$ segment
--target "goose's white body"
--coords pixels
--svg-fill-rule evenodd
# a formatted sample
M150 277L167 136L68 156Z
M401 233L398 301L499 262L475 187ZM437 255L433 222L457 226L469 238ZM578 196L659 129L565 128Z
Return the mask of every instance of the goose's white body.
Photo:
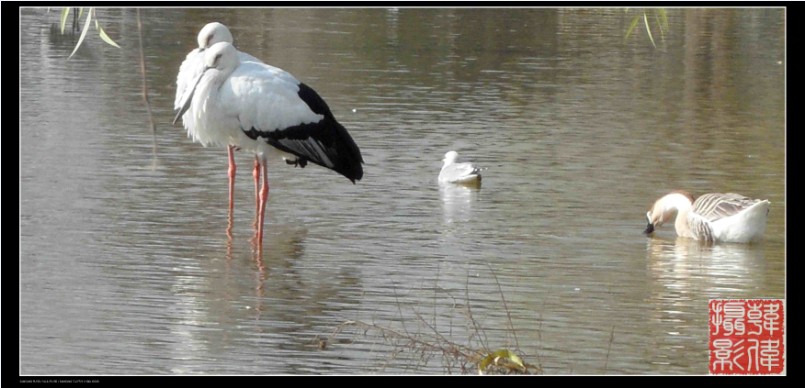
M447 184L451 183L458 184L468 184L477 183L481 181L480 169L467 162L461 163L456 162L458 155L456 151L450 151L445 154L443 166L438 177L438 182L441 184Z
M746 243L759 240L765 232L770 204L768 200L753 199L735 193L716 193L704 194L694 201L691 195L685 192L672 192L657 200L647 213L648 223L646 234L652 233L655 227L659 227L676 213L675 226L676 231L679 236L707 242L721 242Z

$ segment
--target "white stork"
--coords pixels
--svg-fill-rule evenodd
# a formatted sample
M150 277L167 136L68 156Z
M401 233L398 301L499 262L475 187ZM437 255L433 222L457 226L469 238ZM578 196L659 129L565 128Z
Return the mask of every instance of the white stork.
M223 41L214 44L204 51L204 68L191 83L179 102L181 107L174 121L181 117L193 123L194 134L202 144L233 145L258 154L262 180L259 199L257 244L262 247L264 217L269 188L267 177L265 154L270 146L295 156L294 164L303 167L309 162L331 169L343 175L354 183L363 177L362 157L358 147L345 128L338 123L324 100L311 88L281 69L256 61L243 61L240 54L231 43Z
M191 51L181 65L177 78L177 88L174 109L178 112L182 107L182 102L192 86L192 82L204 71L204 51L215 43L222 42L233 43L233 36L226 26L217 22L211 22L204 26L197 36L198 48ZM183 116L183 124L190 138L206 147L213 142L207 134L198 132L196 121L198 117L194 112ZM231 216L233 210L234 194L234 181L236 170L233 152L237 145L227 144L229 165L228 173L229 181L229 211ZM258 158L255 156L254 170L256 207L259 211L258 187L259 173ZM239 59L244 62L249 61L262 63L259 59L242 52L238 52Z

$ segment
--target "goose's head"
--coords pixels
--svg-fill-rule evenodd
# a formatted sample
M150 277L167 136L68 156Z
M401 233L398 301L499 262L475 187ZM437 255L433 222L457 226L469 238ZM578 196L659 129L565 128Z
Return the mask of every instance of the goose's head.
M655 229L672 219L681 208L686 206L688 207L692 204L693 200L692 196L688 193L683 191L674 191L660 198L654 202L646 213L647 226L643 233L649 235L653 233Z

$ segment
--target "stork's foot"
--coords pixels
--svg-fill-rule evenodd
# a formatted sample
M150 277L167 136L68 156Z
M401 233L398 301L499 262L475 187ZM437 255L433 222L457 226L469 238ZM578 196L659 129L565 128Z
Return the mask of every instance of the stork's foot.
M299 157L297 158L292 160L287 158L283 158L288 165L292 165L296 167L304 168L307 164L307 160L308 159Z

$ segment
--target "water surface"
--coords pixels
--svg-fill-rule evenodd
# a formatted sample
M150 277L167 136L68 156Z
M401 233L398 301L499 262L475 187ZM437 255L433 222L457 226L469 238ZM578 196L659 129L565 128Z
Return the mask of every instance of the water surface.
M143 9L142 14L149 95L156 125L156 157L143 99L134 9L99 9L96 16L122 49L111 48L91 33L73 59L67 60L77 38L52 33L59 12L24 8L20 15L20 374L290 374L461 373L460 367L440 354L400 352L406 344L342 323L357 320L426 340L436 333L448 341L478 349L516 348L527 362L540 365L546 374L707 374L707 303L710 298L785 298L785 14L783 9L669 9L669 30L654 49L642 29L623 39L635 10L609 9ZM262 257L252 247L254 204L250 155L240 153L231 240L227 236L226 151L194 144L179 127L170 127L176 75L200 28L211 20L230 25L238 48L290 72L318 91L360 146L366 163L364 178L357 185L319 166L295 169L274 158L269 164L271 187ZM668 226L649 239L641 234L650 202L675 188L693 192L732 191L772 201L766 241L761 244L704 246L681 239ZM438 187L436 179L444 153L450 149L485 169L481 188Z

